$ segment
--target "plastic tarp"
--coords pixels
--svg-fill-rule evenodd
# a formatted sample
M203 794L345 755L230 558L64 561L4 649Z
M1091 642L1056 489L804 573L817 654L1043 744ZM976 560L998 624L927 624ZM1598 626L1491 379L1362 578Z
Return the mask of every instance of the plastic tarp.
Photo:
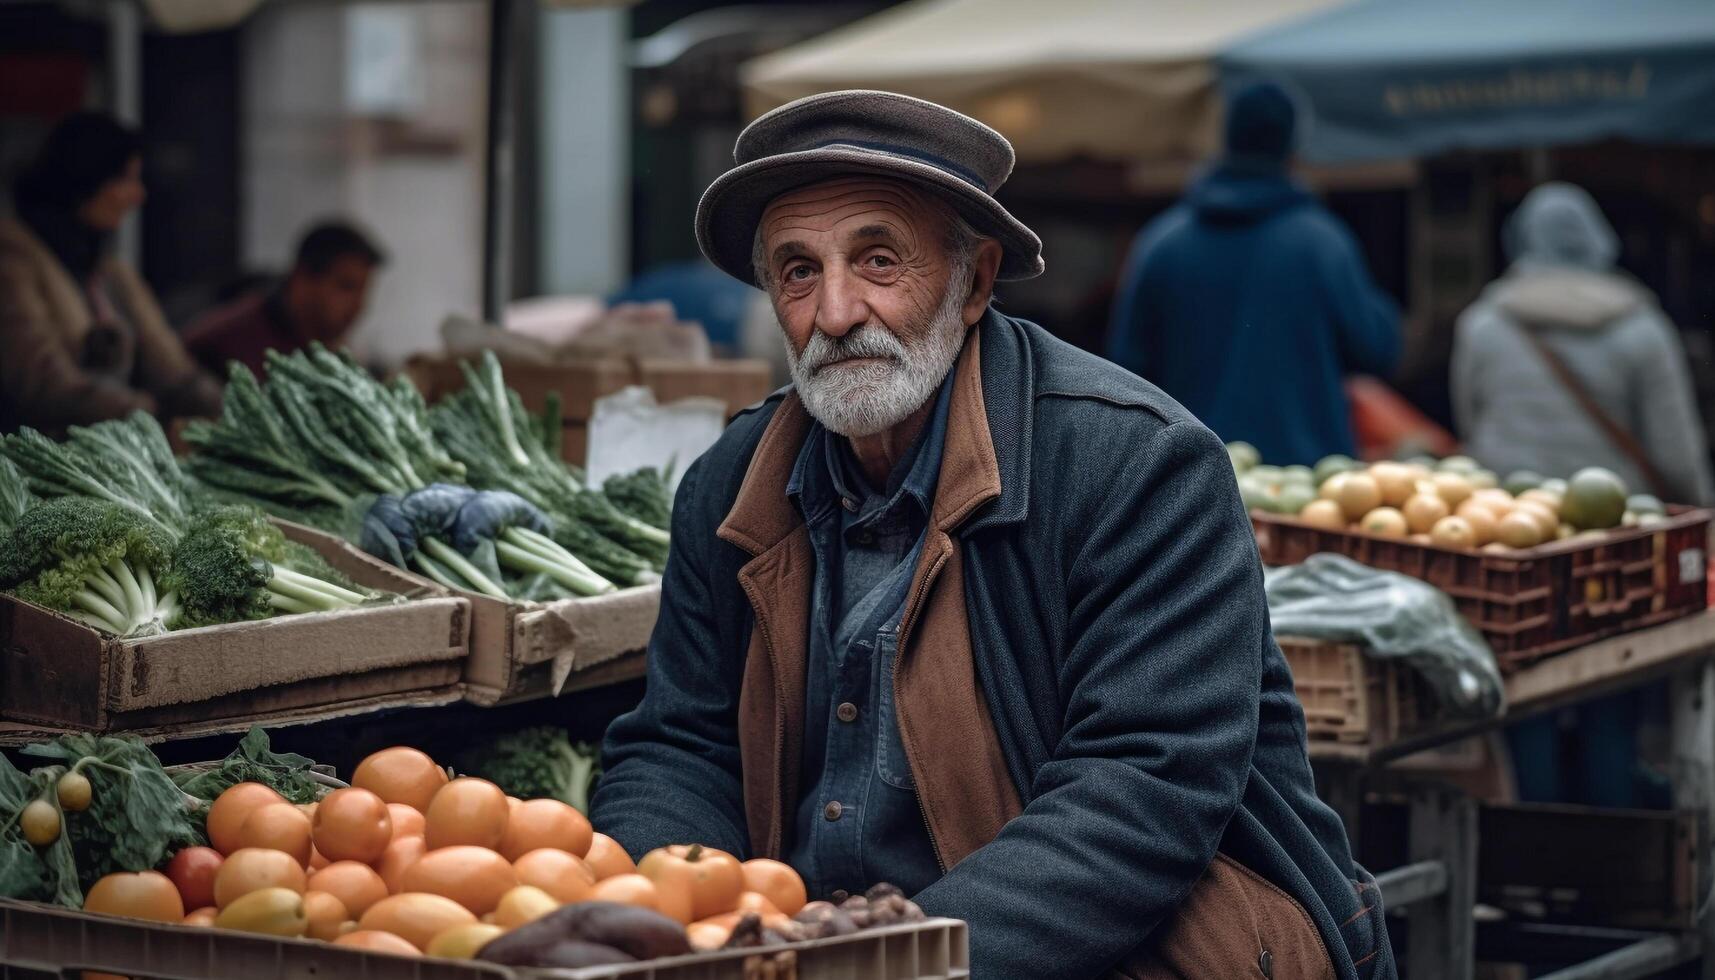
M1241 38L1350 0L999 0L915 0L744 64L741 75L751 116L798 98L826 91L853 88L881 89L928 99L972 115L1004 133L1023 161L1052 161L1080 155L1117 159L1195 159L1216 149L1220 112L1214 56Z
M1651 142L1715 142L1715 4L1705 0L1446 0L1364 0L1243 40L1220 57L1223 86L1265 76L1286 83L1309 114L1300 148L1306 159L1327 163L1422 156L1459 148L1492 149L1588 142L1615 137Z
M1504 688L1492 650L1480 634L1459 614L1449 596L1425 582L1397 573L1378 570L1337 554L1314 554L1298 565L1266 569L1265 586L1272 627L1277 635L1362 644L1370 657L1401 660L1424 677L1436 694L1445 715L1451 718L1487 718L1499 716L1504 707Z

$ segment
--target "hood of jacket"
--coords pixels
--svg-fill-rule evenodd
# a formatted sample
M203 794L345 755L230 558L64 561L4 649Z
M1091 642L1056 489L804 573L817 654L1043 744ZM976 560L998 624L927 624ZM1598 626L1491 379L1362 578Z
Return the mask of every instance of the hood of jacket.
M1489 295L1504 313L1522 322L1590 330L1608 326L1650 301L1649 293L1614 267L1619 251L1619 239L1593 199L1583 188L1564 182L1548 182L1530 191L1503 227L1503 248L1512 262L1507 274L1490 286Z
M1193 184L1186 196L1186 201L1202 219L1226 223L1247 223L1257 221L1282 210L1312 201L1312 196L1304 187L1292 179L1278 162L1252 161L1229 157L1216 164Z
M1517 264L1490 287L1489 294L1500 310L1513 319L1526 324L1588 330L1603 329L1623 319L1651 301L1648 293L1634 281L1619 273L1529 264Z

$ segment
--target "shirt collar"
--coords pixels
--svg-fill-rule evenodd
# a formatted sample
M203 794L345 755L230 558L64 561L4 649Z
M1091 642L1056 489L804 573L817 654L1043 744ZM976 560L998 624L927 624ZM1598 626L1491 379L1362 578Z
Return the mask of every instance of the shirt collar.
M860 506L875 492L853 474L848 474L846 462L852 454L848 445L818 422L813 422L796 460L785 492L795 502L807 522L813 521L825 508L838 506L842 498ZM930 511L941 467L954 379L957 369L949 370L937 390L935 405L928 420L904 458L897 463L885 490L889 499L883 510L892 511L906 496L914 500L926 515Z

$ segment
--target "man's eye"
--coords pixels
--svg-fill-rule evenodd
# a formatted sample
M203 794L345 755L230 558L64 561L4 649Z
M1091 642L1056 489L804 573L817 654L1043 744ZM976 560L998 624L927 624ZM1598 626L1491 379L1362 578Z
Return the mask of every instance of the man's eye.
M789 268L786 272L785 277L789 280L802 280L808 278L811 273L810 267L803 265L796 265Z
M891 257L877 254L869 257L869 263L876 268L889 268L895 264Z

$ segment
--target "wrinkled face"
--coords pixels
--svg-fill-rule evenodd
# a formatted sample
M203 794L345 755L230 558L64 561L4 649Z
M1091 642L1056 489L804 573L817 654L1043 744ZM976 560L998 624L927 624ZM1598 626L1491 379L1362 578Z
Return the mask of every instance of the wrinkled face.
M848 436L866 436L891 428L925 403L956 360L968 326L979 317L988 297L972 300L972 255L950 252L951 212L932 198L901 182L866 177L834 180L791 191L769 203L758 230L758 268L784 333L794 382L807 410L832 431Z
M78 214L83 222L93 228L105 231L116 230L130 212L141 206L147 195L141 176L141 157L132 157L122 173L101 185L92 196L79 207Z
M337 343L349 332L363 312L374 266L361 255L337 256L322 273L315 273L303 268L294 274L308 321L302 325L311 335L306 338L329 343Z

